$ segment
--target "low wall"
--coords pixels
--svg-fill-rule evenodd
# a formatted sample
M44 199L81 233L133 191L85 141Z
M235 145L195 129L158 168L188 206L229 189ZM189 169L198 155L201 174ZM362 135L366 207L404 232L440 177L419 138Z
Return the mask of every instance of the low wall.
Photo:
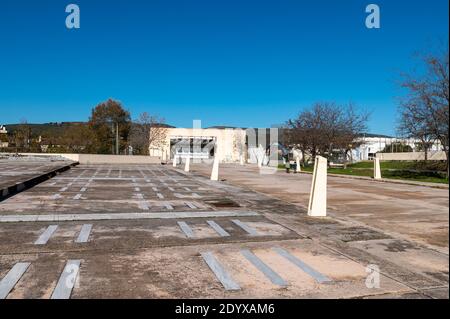
M425 160L425 153L423 152L407 152L403 153L377 153L375 156L381 160L388 161L412 161ZM446 157L445 152L441 151L437 152L429 152L428 155L428 160L446 160Z
M148 156L123 155L106 155L84 154L79 154L79 158L78 162L81 164L160 164L161 162L160 157Z
M160 157L150 156L120 155L110 155L88 154L74 154L52 153L19 153L19 155L27 156L50 157L62 157L73 161L82 164L160 164L161 162Z

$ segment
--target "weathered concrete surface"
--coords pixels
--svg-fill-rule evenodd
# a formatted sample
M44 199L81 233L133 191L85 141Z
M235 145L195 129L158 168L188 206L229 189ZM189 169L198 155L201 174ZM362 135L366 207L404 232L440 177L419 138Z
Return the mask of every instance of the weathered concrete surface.
M381 183L363 180L357 180L335 177L328 177L328 204L329 212L335 218L360 222L365 225L421 243L448 254L449 240L449 190L417 186L388 183ZM247 166L229 165L222 165L221 176L231 183L266 194L271 197L292 203L303 208L307 208L312 176L307 174L286 174L283 170L273 175L260 175L257 167L248 165ZM191 170L206 175L209 168L203 165L193 164Z
M159 165L80 165L56 177L0 203L0 216L60 214L64 216L94 214L102 215L121 213L172 214L178 212L193 212L197 217L140 219L138 214L129 220L103 220L0 223L0 281L17 262L31 262L30 266L7 298L50 298L68 260L81 260L78 282L72 292L71 298L332 298L448 298L448 254L436 251L419 244L365 225L352 219L322 218L316 219L308 217L305 209L297 205L228 183L209 181L209 173L203 176ZM241 289L236 291L227 291L202 258L204 252L210 252ZM242 254L241 250L249 250L288 283L288 287L281 287L272 282ZM328 283L319 283L306 272L278 254L274 248L282 248L311 268L332 280ZM380 288L373 289L366 286L366 267L369 263L378 265L381 272ZM59 226L44 245L35 245L36 241L51 224ZM212 217L207 213L212 212L257 212L255 216L232 216ZM76 243L82 228L87 222L92 226L87 243ZM184 222L192 231L193 237L189 238L180 227L178 222ZM211 221L223 228L230 236L221 236L211 225ZM235 223L235 219L256 231L250 233Z

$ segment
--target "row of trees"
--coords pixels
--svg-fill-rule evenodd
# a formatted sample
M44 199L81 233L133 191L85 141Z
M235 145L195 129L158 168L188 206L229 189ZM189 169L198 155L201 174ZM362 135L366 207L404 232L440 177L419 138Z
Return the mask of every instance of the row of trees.
M13 149L17 152L28 152L79 153L108 154L127 154L148 155L150 142L155 144L157 139L165 140L165 129L151 130L152 127L164 127L164 119L144 113L140 114L137 119L131 120L130 112L126 110L120 102L110 99L93 108L88 123L71 123L58 131L48 130L39 135L33 134L30 126L23 120L10 136L9 141Z
M422 73L402 74L401 88L406 89L406 95L400 99L398 130L400 136L404 138L415 139L419 150L424 151L426 160L430 148L437 142L441 145L447 159L447 172L449 168L449 59L448 47L437 54L422 56L420 60ZM369 113L365 112L360 112L350 103L346 105L338 105L332 102L319 102L302 111L296 118L288 120L285 127L284 142L289 145L294 145L304 154L309 154L313 159L317 154L332 159L337 156L345 161L349 152L359 144L358 139L366 130ZM411 147L400 143L394 147L396 151L412 151Z

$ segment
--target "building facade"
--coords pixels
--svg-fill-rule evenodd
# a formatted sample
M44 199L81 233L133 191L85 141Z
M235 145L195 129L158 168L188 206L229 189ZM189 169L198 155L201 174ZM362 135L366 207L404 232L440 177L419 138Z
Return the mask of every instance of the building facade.
M9 146L7 132L8 134L6 127L2 125L0 125L0 148L7 148Z

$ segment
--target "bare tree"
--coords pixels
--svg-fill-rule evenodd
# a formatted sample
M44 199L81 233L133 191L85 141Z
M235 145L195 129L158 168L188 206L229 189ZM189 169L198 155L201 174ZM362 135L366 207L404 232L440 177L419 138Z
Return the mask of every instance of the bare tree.
M149 155L149 148L151 147L156 149L160 149L166 137L167 133L167 128L164 124L164 119L154 116L149 115L146 111L145 113L140 114L138 119L136 119L132 125L130 140L130 144L133 148L133 151L138 154L145 155Z
M26 119L22 118L20 122L20 124L17 128L14 133L14 141L16 148L16 152L23 151L28 151L30 143L31 137L31 129Z
M401 86L407 90L407 95L401 100L400 109L401 119L399 124L399 128L405 135L420 139L426 145L432 141L436 140L440 142L446 155L447 163L447 177L449 174L449 64L448 43L446 47L437 54L431 54L422 56L420 60L424 67L425 71L420 74L404 74L402 79Z
M291 145L295 145L303 152L303 158L305 158L305 153L309 153L314 159L316 155L320 155L330 158L337 152L343 156L345 162L348 152L354 147L358 136L366 130L369 114L364 112L357 112L355 106L351 103L344 106L340 106L334 103L326 102L321 102L313 105L312 107L301 112L298 117L287 122L287 139Z

